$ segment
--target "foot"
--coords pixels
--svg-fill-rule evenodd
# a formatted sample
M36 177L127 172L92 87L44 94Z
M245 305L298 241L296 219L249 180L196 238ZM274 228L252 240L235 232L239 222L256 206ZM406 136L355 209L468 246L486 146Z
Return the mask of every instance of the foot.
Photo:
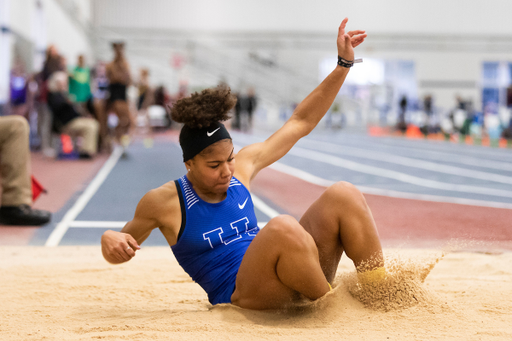
M51 212L40 210L33 209L28 205L22 205L18 206L4 206L0 207L0 223L7 225L43 225L49 222L51 218Z

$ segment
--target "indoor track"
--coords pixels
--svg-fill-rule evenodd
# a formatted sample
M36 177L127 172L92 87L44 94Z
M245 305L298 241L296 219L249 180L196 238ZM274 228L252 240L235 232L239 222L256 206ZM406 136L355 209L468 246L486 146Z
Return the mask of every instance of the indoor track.
M338 181L347 181L354 184L364 192L377 224L384 246L441 247L457 244L482 251L501 249L512 250L512 151L505 149L462 145L446 142L378 137L347 133L320 131L312 134L299 142L282 160L261 172L252 184L257 217L261 227L276 214L290 214L298 218L326 187ZM99 245L101 236L107 229L120 230L128 220L132 219L138 201L149 190L183 175L185 171L175 131L154 136L153 145L148 148L141 139L135 139L127 150L127 157L122 157L119 149L113 153L85 189L76 193L54 215L51 223L34 231L27 239L25 244L53 246L64 245ZM252 134L231 133L237 149L254 142L263 141L267 134L261 132ZM156 229L143 245L167 245L163 237Z

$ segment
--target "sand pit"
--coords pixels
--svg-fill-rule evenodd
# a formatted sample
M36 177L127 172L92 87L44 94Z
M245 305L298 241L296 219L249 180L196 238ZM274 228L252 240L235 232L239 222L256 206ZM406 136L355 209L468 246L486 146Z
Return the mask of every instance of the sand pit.
M0 252L0 268L3 274L0 289L2 304L0 308L0 340L247 340L508 340L512 339L512 252L490 254L462 252L449 252L443 255L442 251L388 249L384 251L396 268L386 284L393 287L396 283L406 283L396 290L378 298L379 303L370 308L357 286L352 263L344 257L340 266L335 290L316 303L282 312L264 312L243 310L229 305L212 307L208 302L205 293L179 267L168 247L144 247L130 263L116 266L107 264L101 256L99 247L1 247Z

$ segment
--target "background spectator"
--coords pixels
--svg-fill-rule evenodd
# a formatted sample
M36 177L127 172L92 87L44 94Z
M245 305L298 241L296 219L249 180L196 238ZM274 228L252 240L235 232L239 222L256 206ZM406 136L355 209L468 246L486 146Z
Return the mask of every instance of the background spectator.
M51 218L51 213L47 211L32 209L32 192L30 170L29 127L26 119L17 115L0 117L0 160L1 190L0 223L10 225L42 225L48 223Z
M53 115L53 129L55 132L67 134L73 137L80 136L83 138L82 144L78 146L81 158L91 158L95 155L97 151L99 131L99 123L94 119L90 117L85 117L80 114L78 108L73 105L69 98L67 93L68 85L68 75L63 72L57 72L53 74L48 83L48 103Z

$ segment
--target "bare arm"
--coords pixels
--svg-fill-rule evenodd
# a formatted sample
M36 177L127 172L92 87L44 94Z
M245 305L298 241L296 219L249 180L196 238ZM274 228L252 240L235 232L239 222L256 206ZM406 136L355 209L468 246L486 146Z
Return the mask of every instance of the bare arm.
M247 186L260 170L278 160L288 152L298 140L311 132L329 109L337 95L350 69L337 66L330 75L299 104L290 118L280 129L264 142L251 145L244 148L237 154L237 177ZM354 48L363 42L366 37L364 31L357 30L346 33L345 29L348 19L344 18L339 28L337 43L338 55L347 60L354 60Z
M135 255L136 250L140 250L140 246L147 238L153 229L164 226L165 222L161 222L166 219L161 213L173 215L173 210L169 209L165 212L164 207L169 207L167 198L173 197L173 186L165 186L148 192L140 201L137 206L134 217L131 221L128 222L120 232L109 230L104 233L101 240L103 257L110 263L117 264L131 260Z

